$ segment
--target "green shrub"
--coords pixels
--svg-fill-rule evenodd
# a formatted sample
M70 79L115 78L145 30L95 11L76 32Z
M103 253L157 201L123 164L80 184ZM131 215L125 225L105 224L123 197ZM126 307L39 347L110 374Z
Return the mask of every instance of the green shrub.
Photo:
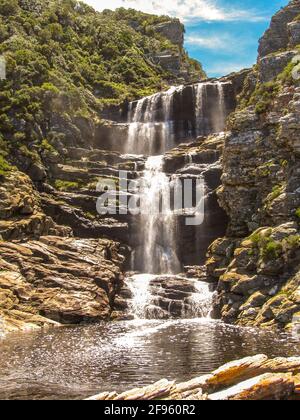
M60 191L71 191L78 190L80 187L78 182L74 182L62 180L56 180L54 184L55 188Z
M300 245L300 235L291 235L284 240L290 248L295 249L299 247Z
M295 215L300 221L300 208L298 208L295 213Z
M264 113L268 110L280 89L280 84L276 81L273 81L262 84L258 84L255 90L249 100L249 105L255 105L255 109L256 113L260 114Z
M262 253L262 257L266 260L272 260L277 259L280 255L282 251L282 245L280 242L269 239L263 244Z
M4 157L4 156L0 154L0 176L2 177L8 174L12 169L12 167L7 161Z
M253 233L250 237L249 239L251 240L253 244L257 244L256 245L260 243L261 239L261 237L259 233Z
M0 14L6 16L8 16L13 15L17 13L19 9L18 1L16 0L0 0Z
M167 50L172 54L181 54L183 67L190 74L199 79L205 75L200 64L190 59L186 52L163 36L154 28L157 24L174 20L166 16L160 17L132 10L120 9L113 11L97 12L83 3L72 0L23 0L0 0L0 54L5 56L7 66L7 79L0 82L0 137L4 134L14 151L17 147L27 157L36 150L50 149L43 141L44 138L50 139L50 121L58 121L57 134L65 133L65 126L77 137L81 135L77 117L82 115L91 120L98 119L104 106L112 104L119 104L126 100L133 100L153 93L168 86L171 76L153 58Z

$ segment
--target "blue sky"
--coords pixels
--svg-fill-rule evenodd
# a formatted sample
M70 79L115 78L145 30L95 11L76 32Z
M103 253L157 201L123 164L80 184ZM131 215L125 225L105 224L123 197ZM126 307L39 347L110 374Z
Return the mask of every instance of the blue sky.
M160 14L166 14L180 18L186 26L186 37L185 46L191 56L199 60L210 77L217 77L251 66L256 62L258 41L269 25L272 15L282 7L288 4L289 0L147 0L84 0L98 10L108 9L114 9L118 7L129 7L151 13Z

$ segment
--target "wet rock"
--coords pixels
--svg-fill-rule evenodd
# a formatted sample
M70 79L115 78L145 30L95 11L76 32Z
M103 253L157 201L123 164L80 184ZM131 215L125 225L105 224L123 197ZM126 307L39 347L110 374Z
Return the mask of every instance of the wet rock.
M224 391L209 395L208 400L280 400L284 400L293 394L295 388L293 379L290 375L284 374L266 374L246 381Z
M102 393L93 397L88 400L200 400L283 400L296 398L299 391L299 378L300 358L296 358L284 359L285 358L269 359L263 354L228 363L210 374L195 378L190 381L179 384L164 379L152 385L136 389L119 394L112 392Z
M60 225L67 225L71 227L74 233L74 235L83 238L93 238L106 237L118 240L124 243L128 243L128 238L129 232L128 227L128 223L119 221L113 218L89 218L91 217L79 208L81 207L76 208L58 200L53 197L43 194L41 202L44 212L56 221L56 223ZM94 201L93 196L90 201Z

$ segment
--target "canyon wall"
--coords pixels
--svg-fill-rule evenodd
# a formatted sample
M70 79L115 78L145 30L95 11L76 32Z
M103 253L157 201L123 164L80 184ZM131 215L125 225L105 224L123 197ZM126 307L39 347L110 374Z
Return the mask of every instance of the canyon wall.
M273 18L270 28L261 40L257 65L246 79L236 112L230 116L223 152L223 166L222 185L218 192L220 204L226 211L229 217L229 227L225 238L217 240L210 248L210 254L207 263L208 272L212 281L218 281L218 295L215 304L218 314L223 320L244 325L287 326L300 315L300 274L299 270L300 258L300 192L299 188L300 182L299 104L300 92L299 82L294 78L292 72L295 66L291 61L294 56L298 54L297 40L299 35L298 17L300 13L300 1L293 1Z

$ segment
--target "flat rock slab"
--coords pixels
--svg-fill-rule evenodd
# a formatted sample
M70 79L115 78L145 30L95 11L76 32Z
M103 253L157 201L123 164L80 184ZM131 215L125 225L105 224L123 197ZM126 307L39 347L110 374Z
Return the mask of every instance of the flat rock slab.
M283 400L290 396L294 391L294 382L292 376L288 374L265 374L260 376L250 379L226 390L208 396L208 400Z

